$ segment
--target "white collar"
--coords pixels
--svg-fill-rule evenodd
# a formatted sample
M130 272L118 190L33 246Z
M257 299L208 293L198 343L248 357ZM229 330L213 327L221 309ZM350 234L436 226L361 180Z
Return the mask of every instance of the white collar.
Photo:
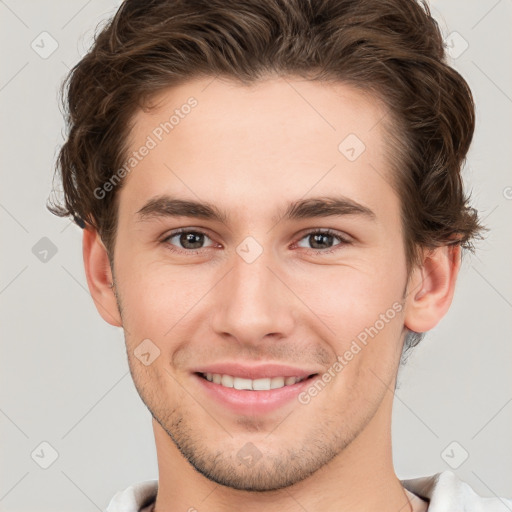
M431 476L402 480L402 484L406 489L429 503L428 512L512 512L512 500L498 497L487 498L479 496L468 484L462 481L452 471L445 471ZM133 485L115 495L110 502L105 512L139 512L155 500L158 488L158 480L147 480Z

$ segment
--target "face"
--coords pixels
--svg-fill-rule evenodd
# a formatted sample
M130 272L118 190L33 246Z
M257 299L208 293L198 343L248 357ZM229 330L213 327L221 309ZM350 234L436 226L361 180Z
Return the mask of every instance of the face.
M126 177L119 195L119 220L114 256L115 289L125 334L130 369L139 394L155 419L193 466L210 480L238 489L273 490L301 481L347 449L377 416L389 387L393 387L404 336L404 293L407 277L399 198L391 185L389 166L385 158L386 135L382 127L383 107L375 100L346 85L275 78L247 88L221 79L193 81L160 94L152 110L136 112L129 150L145 153ZM265 377L273 377L271 385L282 386L280 376L312 377L278 390L230 390L222 385L258 386L245 378L252 376L265 388ZM210 383L200 373L232 375L243 379L210 376ZM161 127L175 113L172 129Z

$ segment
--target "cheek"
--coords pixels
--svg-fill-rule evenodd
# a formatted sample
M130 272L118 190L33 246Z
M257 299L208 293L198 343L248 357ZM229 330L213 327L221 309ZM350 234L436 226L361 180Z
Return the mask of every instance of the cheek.
M119 265L118 279L121 286L120 293L122 301L124 324L135 344L136 339L152 338L160 344L168 344L172 338L172 330L180 323L178 328L187 321L194 308L213 286L216 275L213 269L200 271L190 266L165 265L160 262L139 260Z
M401 337L404 323L403 314L402 292L405 285L405 273L402 277L397 271L400 267L390 270L390 262L382 259L355 263L351 266L332 267L318 279L319 274L312 274L306 279L302 280L297 292L328 328L325 338L337 358L336 367L332 366L332 373L338 376L335 380L335 387L341 389L340 396L371 396L375 393L381 393L382 384L375 375L388 384L391 380L401 354Z
M326 325L338 339L343 340L351 339L366 327L374 325L381 315L391 310L387 316L394 320L402 300L403 289L405 285L405 274L402 278L384 262L367 261L359 264L312 268L307 272L301 273L299 280L291 275L287 276L288 282L293 283L293 290Z
M329 298L337 304L336 310L331 312L330 326L336 334L329 338L336 358L331 368L335 376L333 391L339 398L340 404L348 409L356 404L359 408L365 403L374 405L378 403L395 376L401 353L403 324L403 307L399 293L377 293L373 286L365 287L358 279L358 285L348 293ZM355 415L360 413L354 410Z

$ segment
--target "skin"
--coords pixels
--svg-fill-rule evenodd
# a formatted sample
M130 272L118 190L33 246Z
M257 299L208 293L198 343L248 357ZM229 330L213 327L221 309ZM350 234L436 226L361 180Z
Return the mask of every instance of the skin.
M404 242L400 222L400 199L391 185L390 167L385 158L384 108L377 100L341 83L329 84L289 78L270 78L248 88L220 78L195 80L165 91L155 98L153 111L136 111L129 150L137 150L153 130L193 95L199 103L128 175L119 193L119 218L112 270L102 240L92 228L84 229L83 252L88 286L100 314L110 324L124 328L130 370L140 396L152 414L159 468L159 488L155 510L269 511L405 511L425 504L405 493L392 467L391 414L395 383L406 327L421 333L433 328L449 309L460 264L460 248L452 246L424 252L422 263L407 277ZM271 414L240 415L211 402L190 373L195 366L224 361L267 361L327 371L359 335L395 304L402 308L307 405L294 400ZM360 215L277 221L288 201L335 194L354 200L375 212L374 220ZM216 204L229 216L226 223L189 217L163 217L140 220L136 214L148 200L161 194ZM362 139L367 149L354 161L349 161L337 147L350 132ZM207 234L196 253L179 236L164 240L177 228L197 228ZM247 236L252 236L264 250L256 260L248 264L235 250ZM147 367L133 353L144 338L159 348L161 354ZM241 463L236 453L250 441L262 456L252 468ZM329 236L317 245L308 233L327 228L350 240L349 244Z

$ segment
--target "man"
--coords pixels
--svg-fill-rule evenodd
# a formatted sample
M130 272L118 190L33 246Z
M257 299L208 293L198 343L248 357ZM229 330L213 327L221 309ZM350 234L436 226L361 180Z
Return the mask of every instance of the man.
M462 77L445 63L442 37L427 7L410 0L328 0L138 1L127 0L97 37L94 46L71 73L68 81L69 136L58 157L66 204L51 209L57 215L72 215L83 228L83 255L89 289L101 317L124 330L130 371L142 400L152 414L159 468L159 481L141 482L114 496L107 512L192 510L297 511L412 511L507 510L512 501L481 498L450 472L401 482L393 470L391 447L391 411L400 356L441 320L451 304L462 251L483 229L463 192L460 172L474 131L474 107L470 90Z

